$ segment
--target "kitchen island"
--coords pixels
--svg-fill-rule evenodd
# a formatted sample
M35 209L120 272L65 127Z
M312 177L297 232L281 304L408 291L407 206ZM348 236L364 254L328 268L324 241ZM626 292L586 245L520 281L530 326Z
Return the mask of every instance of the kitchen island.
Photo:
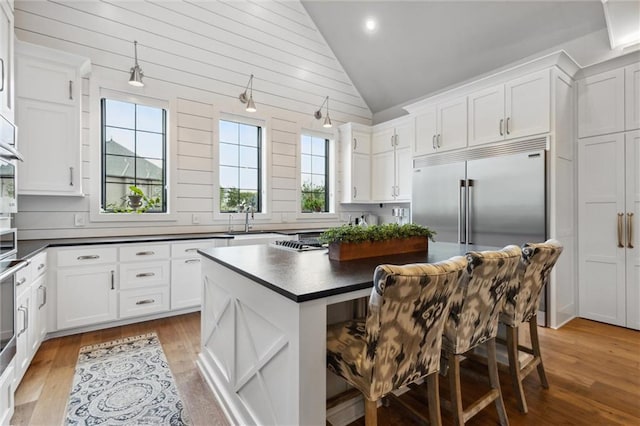
M434 263L473 250L487 248L447 243L431 243L428 254L395 255L343 262L329 260L326 250L297 252L266 245L215 248L199 251L203 257L202 272L203 286L201 324L201 349L199 365L232 424L287 425L326 425L326 343L327 309L332 305L370 295L374 268L380 264Z

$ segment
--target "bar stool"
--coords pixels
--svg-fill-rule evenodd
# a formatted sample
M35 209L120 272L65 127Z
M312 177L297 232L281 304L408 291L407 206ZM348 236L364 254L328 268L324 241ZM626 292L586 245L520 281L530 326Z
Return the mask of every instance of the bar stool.
M462 425L494 400L501 425L509 425L501 392L498 375L495 342L498 326L498 317L502 309L504 295L515 275L521 254L520 248L513 245L497 251L470 252L466 254L468 266L454 295L448 319L445 325L443 344L443 356L447 358L451 400L451 409L456 425ZM481 344L486 344L489 379L492 389L472 404L467 409L463 409L460 380L460 363L465 354Z
M441 425L439 404L438 375L443 328L449 309L451 295L466 265L466 258L459 256L436 264L419 264L399 266L381 265L376 268L373 277L374 286L369 302L369 308L366 319L353 320L329 326L327 333L327 365L329 370L340 376L363 394L365 405L365 422L368 426L377 425L377 401L392 391L426 376L429 395L428 400L430 424Z
M522 384L523 379L536 368L543 388L548 389L549 387L542 360L537 328L537 314L539 307L540 295L544 286L548 283L551 270L554 266L563 250L563 247L559 241L551 239L543 243L534 244L530 243L523 245L522 256L518 273L518 279L513 281L511 286L506 293L503 311L500 316L500 322L506 325L507 346L510 375L514 391L517 397L520 411L524 413L528 411ZM531 349L518 344L518 332L519 326L527 322L529 323L531 343ZM519 361L519 351L525 352L534 356L522 366Z

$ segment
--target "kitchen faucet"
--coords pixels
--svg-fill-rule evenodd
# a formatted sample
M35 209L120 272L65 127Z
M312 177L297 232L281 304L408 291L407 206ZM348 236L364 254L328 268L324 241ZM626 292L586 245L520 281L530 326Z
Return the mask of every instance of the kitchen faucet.
M251 218L253 221L254 217L254 207L252 206L245 206L244 210L245 216L245 221L244 232L247 234L252 227L253 226L249 224L249 213L251 213Z

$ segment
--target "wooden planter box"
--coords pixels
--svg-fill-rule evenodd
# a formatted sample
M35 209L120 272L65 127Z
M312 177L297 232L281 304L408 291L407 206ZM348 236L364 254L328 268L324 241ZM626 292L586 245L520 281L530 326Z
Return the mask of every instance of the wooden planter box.
M410 237L412 238L396 239L381 241L370 241L355 243L333 243L329 244L329 259L341 261L383 256L394 254L400 254L421 252L427 254L428 250L428 237Z

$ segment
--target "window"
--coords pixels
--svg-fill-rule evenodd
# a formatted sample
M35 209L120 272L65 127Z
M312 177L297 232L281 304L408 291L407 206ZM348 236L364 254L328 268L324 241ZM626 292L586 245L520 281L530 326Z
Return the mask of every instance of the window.
M233 121L220 120L219 125L220 140L219 147L220 171L219 179L220 189L220 213L228 213L242 211L251 206L255 212L262 212L262 202L261 198L262 188L261 158L262 142L262 127Z
M329 140L325 138L306 135L302 135L301 142L301 210L303 213L324 212L329 212L329 192L327 189L329 186Z
M151 213L167 213L166 168L166 128L167 114L165 109L103 98L101 102L102 144L102 191L101 208L103 212L130 212L134 210ZM132 185L140 190L144 196L141 206L130 197Z

